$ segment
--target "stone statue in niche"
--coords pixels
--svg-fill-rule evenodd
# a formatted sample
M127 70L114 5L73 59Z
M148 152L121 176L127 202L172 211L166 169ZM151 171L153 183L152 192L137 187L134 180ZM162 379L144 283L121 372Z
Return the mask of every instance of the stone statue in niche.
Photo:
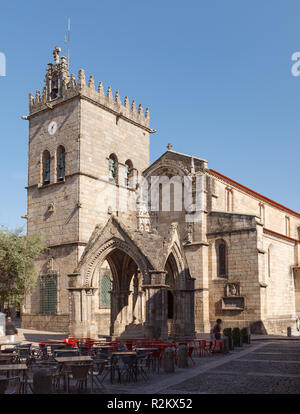
M54 269L54 260L51 256L51 258L49 258L46 265L47 269L47 273L49 274L53 273Z
M230 283L226 285L226 296L230 297L231 296L240 296L240 288L239 284L235 283Z
M193 241L193 223L189 223L186 225L185 232L185 242L188 243L192 243Z

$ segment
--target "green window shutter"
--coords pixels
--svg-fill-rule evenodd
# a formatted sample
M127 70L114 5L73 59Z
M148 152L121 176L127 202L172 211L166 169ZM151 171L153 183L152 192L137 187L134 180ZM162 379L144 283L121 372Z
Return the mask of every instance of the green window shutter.
M40 297L40 314L48 314L53 315L57 313L57 274L48 274L46 275L41 275L39 283Z
M111 295L110 293L111 289L111 281L109 276L106 271L106 273L104 273L100 272L100 307L110 307L111 305Z

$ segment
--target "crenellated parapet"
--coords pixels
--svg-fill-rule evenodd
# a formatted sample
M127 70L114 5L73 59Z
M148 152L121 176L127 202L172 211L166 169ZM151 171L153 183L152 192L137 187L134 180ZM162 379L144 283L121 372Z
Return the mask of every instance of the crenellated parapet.
M56 47L53 53L55 64L49 63L46 74L44 87L41 95L40 91L36 91L35 96L29 93L29 107L31 116L36 113L46 109L53 108L61 103L74 98L78 96L91 102L116 115L117 119L125 119L141 126L149 130L150 133L155 131L149 129L150 119L150 112L148 107L144 112L142 105L137 106L135 100L130 103L128 96L124 97L124 103L123 105L118 91L116 91L114 96L110 86L108 86L106 94L102 82L100 82L96 90L94 77L90 76L87 83L84 69L79 69L77 80L74 74L70 75L65 56L59 57L60 48Z

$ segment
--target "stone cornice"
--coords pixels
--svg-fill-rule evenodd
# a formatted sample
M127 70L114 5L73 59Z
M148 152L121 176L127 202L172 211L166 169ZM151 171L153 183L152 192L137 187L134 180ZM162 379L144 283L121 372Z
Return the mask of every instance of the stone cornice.
M201 246L209 246L209 243L208 243L204 241L200 241L198 242L194 242L188 243L188 242L184 244L183 243L184 248L193 247L200 245Z
M263 228L263 232L269 234L273 235L277 237L283 238L290 241L298 243L300 243L300 240L296 239L290 237L274 231L266 228Z
M234 234L240 234L250 232L256 232L257 229L252 227L252 228L239 229L235 230L227 230L216 232L207 233L207 237L211 237L218 236Z
M46 246L49 248L52 248L63 247L75 245L80 246L86 246L87 244L87 242L76 241L70 242L63 242L59 244L51 245Z
M64 184L67 178L70 178L77 175L83 176L109 184L116 186L116 187L126 189L130 191L136 191L136 189L134 188L125 186L120 184L116 184L111 182L87 173L78 171L67 175L64 178L64 180L47 184L46 185L34 184L24 187L26 190L36 187L39 189L43 189L48 188L55 185Z

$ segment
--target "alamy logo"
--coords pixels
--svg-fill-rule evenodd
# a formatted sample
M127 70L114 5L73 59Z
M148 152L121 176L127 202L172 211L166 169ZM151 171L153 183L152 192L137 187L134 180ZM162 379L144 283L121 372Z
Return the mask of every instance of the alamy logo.
M0 76L6 76L6 58L4 53L0 52Z
M117 211L122 212L136 212L140 217L150 215L156 212L184 212L186 222L192 223L201 221L201 214L205 209L203 194L204 194L204 177L200 175L193 180L190 176L175 176L171 177L165 176L150 176L152 177L135 176L130 179L126 187L117 185L112 177L103 177L99 178L94 192L95 200L95 208L97 212ZM132 191L127 191L129 187Z
M291 71L292 75L296 77L299 76L300 76L300 52L294 52L291 58L292 61L296 61L295 62L292 66Z

